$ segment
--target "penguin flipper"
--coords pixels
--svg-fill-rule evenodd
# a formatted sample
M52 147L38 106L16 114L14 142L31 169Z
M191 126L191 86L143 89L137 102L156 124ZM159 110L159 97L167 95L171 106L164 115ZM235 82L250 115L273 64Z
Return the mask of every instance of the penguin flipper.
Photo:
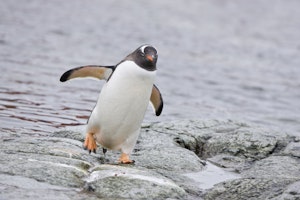
M67 81L74 78L85 77L93 77L102 80L108 80L115 68L115 66L106 66L92 65L88 65L86 66L82 66L71 69L67 71L61 76L60 81L63 82Z
M155 111L156 116L159 116L161 113L163 109L163 100L160 92L156 85L153 85L152 91L150 99L151 102Z

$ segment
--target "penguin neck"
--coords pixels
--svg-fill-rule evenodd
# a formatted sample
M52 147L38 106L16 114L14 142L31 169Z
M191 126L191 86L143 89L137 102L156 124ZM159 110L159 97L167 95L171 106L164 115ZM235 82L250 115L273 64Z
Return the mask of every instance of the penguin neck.
M131 61L135 63L135 64L141 68L142 68L148 71L156 71L156 62L149 62L145 61L143 57L139 57L135 56L137 54L132 54L128 55L125 59L125 63L127 61Z
M154 78L156 74L156 70L149 71L144 68L143 68L138 65L133 61L129 60L126 60L118 65L114 73L117 73L114 75L117 75L121 77L125 77L127 79L149 79L154 80Z

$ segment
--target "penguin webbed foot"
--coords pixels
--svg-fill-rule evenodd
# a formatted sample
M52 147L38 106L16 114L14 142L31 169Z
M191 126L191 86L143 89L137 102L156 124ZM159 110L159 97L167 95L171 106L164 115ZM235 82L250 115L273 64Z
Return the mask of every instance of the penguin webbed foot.
M122 153L118 161L120 165L121 164L133 164L136 162L134 160L130 160L129 155L125 153Z
M134 165L135 161L136 160L130 160L128 161L119 161L119 164Z
M86 136L85 141L83 146L84 150L88 150L90 155L91 151L92 152L96 153L97 146L94 138L92 133L87 133Z
M88 149L88 147L87 146L83 146L84 151L85 150L88 150L89 154L91 154L91 152L95 153L96 155L96 149L90 150L92 149Z

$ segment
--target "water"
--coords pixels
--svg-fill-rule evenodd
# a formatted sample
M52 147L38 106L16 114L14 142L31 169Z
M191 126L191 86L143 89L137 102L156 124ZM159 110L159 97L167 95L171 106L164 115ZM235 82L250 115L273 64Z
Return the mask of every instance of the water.
M212 164L209 162L207 162L207 164L204 170L203 171L187 173L185 174L184 175L195 182L197 186L198 187L205 190L208 189L212 188L214 185L219 183L231 180L240 178L242 177L238 174L233 172L228 171L225 169Z
M100 64L109 65L117 63L124 57L140 45L146 43L153 44L159 51L157 84L163 95L165 106L161 117L155 117L149 108L144 121L165 121L190 118L215 119L233 119L286 131L300 136L300 16L299 10L300 2L296 0L287 1L279 0L266 1L262 0L246 1L231 0L177 1L104 1L91 0L87 2L77 0L69 1L10 0L1 2L0 11L0 131L18 131L39 133L52 132L61 128L85 124L88 117L96 101L103 82L87 79L60 83L59 78L63 72L73 67L89 64Z

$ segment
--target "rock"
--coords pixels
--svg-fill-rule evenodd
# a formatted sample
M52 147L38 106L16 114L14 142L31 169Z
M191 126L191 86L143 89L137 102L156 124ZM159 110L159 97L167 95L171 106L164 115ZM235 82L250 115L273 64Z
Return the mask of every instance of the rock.
M289 179L262 179L258 178L254 179L250 178L244 178L242 179L238 179L218 184L212 189L207 192L204 199L207 200L235 200L258 199L270 199L282 194L286 186L292 183L295 180Z
M97 154L90 154L82 148L83 135L82 131L61 131L51 134L32 135L25 133L4 133L0 135L1 144L0 149L0 189L0 197L6 199L35 199L44 193L51 199L108 199L167 199L244 199L253 198L258 199L286 197L297 198L300 178L299 143L296 137L291 137L285 134L262 128L253 127L247 124L231 121L218 121L182 120L173 122L157 123L144 125L131 158L136 161L134 165L116 165L120 152L108 151L104 159L100 146ZM207 159L207 164L201 159Z
M59 186L52 185L46 182L41 182L34 179L28 178L21 176L4 174L0 174L0 199L32 199L47 200L51 199L60 200L78 200L85 199L94 200L99 199L94 196L87 193L78 192L78 189L70 188Z
M0 165L0 171L3 173L22 176L34 179L38 181L44 181L54 185L59 185L69 187L81 187L84 183L83 178L88 174L87 170L92 165L85 160L92 160L92 158L86 158L85 153L80 146L79 142L72 140L60 138L38 137L40 138L28 137L21 137L23 138L10 139L2 143L0 155L1 155L1 162L6 164L4 165Z
M230 121L219 121L215 120L206 122L193 120L188 121L184 121L174 124L170 123L163 127L157 125L161 132L167 132L174 135L174 131L178 133L178 137L176 139L181 146L196 151L201 158L208 158L220 154L228 154L245 158L249 158L253 160L258 160L266 157L274 151L281 148L285 145L287 135L282 133L275 132L270 130L256 127L252 127L242 123Z
M289 143L283 152L284 155L289 155L300 158L300 142L292 142L290 143Z
M147 150L138 151L140 152L133 154L137 165L150 169L157 171L164 171L162 170L171 171L181 172L192 171L199 171L203 169L204 161L202 161L192 152L182 148L165 148L163 147L159 149Z
M81 128L80 130L76 130L74 131L68 130L60 131L55 133L55 137L66 138L67 138L78 141L84 142L85 131L86 130Z
M84 137L82 133L71 131L62 131L47 135L35 137L24 134L2 134L1 137L2 142L0 154L1 165L0 165L1 179L0 185L6 188L6 192L1 194L1 197L8 197L11 199L27 199L34 198L40 194L39 192L35 193L32 191L39 190L43 192L42 186L49 189L46 193L51 197L55 195L55 190L57 190L57 199L67 199L75 194L80 198L85 199L86 196L94 198L102 197L125 198L145 198L152 197L156 199L163 199L168 197L177 198L185 198L187 194L184 189L179 186L169 178L158 173L171 170L175 172L171 177L182 172L194 170L202 170L203 164L200 159L192 152L180 147L166 134L156 132L146 129L144 129L136 149L132 156L138 162L133 166L98 165L102 162L99 158L103 154L88 154L82 147L82 142ZM106 158L106 163L114 163L117 159L119 152L108 151ZM26 188L16 182L23 183L27 182L38 187ZM115 173L109 177L105 176L111 172ZM13 175L14 179L9 178ZM119 172L127 172L124 174ZM40 185L37 183L45 183Z
M230 181L222 183L217 185L207 193L205 199L246 199L250 198L261 199L269 199L274 198L281 194L286 193L287 189L287 185L291 184L296 181L300 180L300 162L294 158L286 156L272 156L255 162L251 168L242 172L241 174L243 178Z
M292 184L288 185L284 192L280 195L271 199L275 200L280 200L284 199L293 200L299 200L300 198L300 181L299 181L297 182L296 182Z
M87 178L85 187L87 190L91 190L100 198L142 199L155 199L178 198L183 199L186 195L185 191L173 182L166 178L158 174L144 170L127 167L120 166L106 165L102 165L93 169L91 175Z
M250 169L242 173L242 176L247 178L239 179L223 183L216 186L214 188L207 192L205 199L247 199L251 198L258 199L268 199L277 197L279 194L283 194L286 189L286 186L300 179L299 170L300 168L299 161L296 160L290 157L278 156L272 156L256 162Z
M286 186L300 179L299 174L300 170L299 159L292 157L297 157L298 153L298 145L297 141L293 142L293 138L286 134L263 128L253 127L243 123L228 121L216 121L200 122L196 120L180 121L182 122L167 123L164 127L160 124L154 124L155 130L167 133L181 146L195 152L199 156L219 166L239 172L242 177L234 180L227 180L219 184L208 190L205 199L247 199L252 197L256 199L264 199L270 197L274 197L285 192Z
M266 178L287 179L293 179L300 180L300 164L299 159L287 156L271 156L269 157L261 160L254 163L252 167L250 169L246 170L241 173L243 177L252 178Z
M251 167L253 163L253 160L251 159L240 158L240 157L230 155L226 154L218 154L220 155L216 155L210 158L207 158L207 160L216 165L227 169L231 169L231 170L239 173Z
M259 159L266 157L269 154L274 151L277 143L277 138L274 136L270 136L270 134L265 132L260 129L256 129L247 127L239 127L234 130L223 129L219 130L221 129L216 130L215 136L209 139L205 144L203 155L205 157L210 157L217 154L223 153L246 158Z
M193 171L197 171L202 170L204 163L195 153L179 146L170 135L163 132L155 131L154 132L152 127L149 129L145 128L145 129L141 131L141 134L132 157L136 162L137 165L142 166L146 168L161 172L163 170L180 172Z

